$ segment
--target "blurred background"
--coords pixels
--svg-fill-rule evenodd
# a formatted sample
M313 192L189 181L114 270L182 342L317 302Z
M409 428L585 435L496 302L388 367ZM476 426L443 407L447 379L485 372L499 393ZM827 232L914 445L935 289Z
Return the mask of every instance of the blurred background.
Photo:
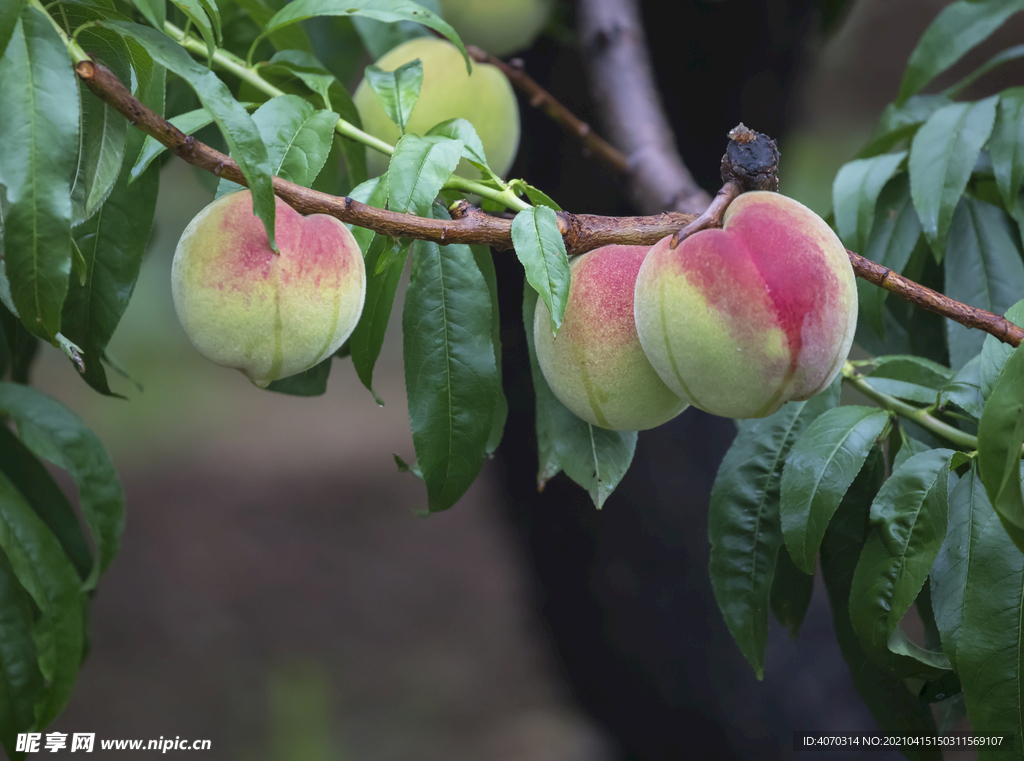
M398 473L391 453L414 458L404 396L398 307L375 376L385 406L379 408L346 361L336 361L325 396L307 399L259 391L240 374L210 364L190 347L172 309L168 268L182 228L213 196L189 166L174 159L163 170L156 230L133 298L109 352L143 388L111 378L128 401L100 397L80 381L61 354L48 349L35 367L33 381L79 413L107 446L127 490L129 513L121 554L99 587L91 620L92 646L69 707L52 729L111 738L193 738L213 741L204 758L263 761L611 761L622 758L678 758L687 731L706 738L698 758L788 758L792 730L868 730L874 725L854 692L836 645L820 579L801 640L794 642L773 622L764 682L758 682L727 635L707 582L706 520L700 513L732 425L690 409L670 431L642 433L632 479L599 515L557 478L547 503L524 507L536 454L515 431L466 497L449 512L422 518L426 495L418 479ZM648 28L668 111L691 114L680 127L683 156L709 191L736 112L750 127L782 136L781 190L823 214L830 212L832 176L864 142L882 108L895 96L907 55L944 0L854 0L824 33L812 11L792 22L793 3L691 0L666 24L663 4L648 3ZM514 169L574 212L627 213L619 178L589 160L540 115L521 102L525 131L521 160ZM528 72L596 125L580 81L578 58L546 36L524 57ZM762 46L733 56L744 63L726 84L680 40L705 25L725 41L746 12ZM1001 32L943 81L1009 44L1022 31L1019 23ZM709 137L688 129L706 105L712 115ZM558 561L582 564L570 583L560 585ZM521 340L510 317L503 338L513 356ZM502 311L512 316L521 305L503 291ZM632 546L613 543L606 532L638 537ZM651 722L640 741L624 725ZM1020 81L1021 69L1006 67L997 76ZM514 424L527 433L533 421L528 410ZM683 479L666 486L659 474L670 469ZM651 685L634 701L631 690L646 678ZM975 87L994 92L992 75ZM512 363L505 383L523 371ZM655 726L683 717L684 725Z

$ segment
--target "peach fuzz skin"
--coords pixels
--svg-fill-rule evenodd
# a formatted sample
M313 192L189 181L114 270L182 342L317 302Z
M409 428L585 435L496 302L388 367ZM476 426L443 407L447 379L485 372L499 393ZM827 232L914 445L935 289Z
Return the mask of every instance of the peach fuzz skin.
M242 370L257 386L266 387L271 381L307 370L335 352L353 331L362 310L367 285L362 255L354 238L343 222L326 215L301 216L280 199L276 200L276 238L279 254L272 251L262 222L253 214L251 193L245 190L223 196L202 210L185 229L176 250L172 265L172 294L179 319L193 346L214 363Z
M799 203L775 192L751 192L741 195L727 210L722 229L703 230L687 238L673 251L668 237L653 246L638 275L635 296L635 318L640 341L653 367L669 387L684 400L712 414L738 418L769 416L787 402L807 399L827 387L839 373L851 347L857 320L857 296L853 271L841 241L821 218Z
M649 248L640 246L605 246L573 259L570 264L570 292L562 324L556 338L552 336L549 310L542 301L538 301L534 323L535 344L539 365L555 396L578 417L599 427L617 430L642 430L658 426L679 414L687 405L659 379L645 356L638 339L633 316L633 299L635 279Z

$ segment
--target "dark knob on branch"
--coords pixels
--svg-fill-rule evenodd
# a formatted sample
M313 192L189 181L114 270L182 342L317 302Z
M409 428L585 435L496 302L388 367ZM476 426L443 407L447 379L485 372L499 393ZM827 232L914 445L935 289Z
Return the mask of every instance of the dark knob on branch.
M766 135L750 129L741 123L729 132L729 142L721 166L723 185L732 182L739 184L744 191L759 190L778 191L778 166L780 154L775 140Z

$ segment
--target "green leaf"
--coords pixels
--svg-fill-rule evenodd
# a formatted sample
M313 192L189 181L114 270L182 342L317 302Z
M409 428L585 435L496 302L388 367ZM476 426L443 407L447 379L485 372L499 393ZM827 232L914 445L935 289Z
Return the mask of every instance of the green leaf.
M998 112L989 144L993 170L999 192L1006 210L1011 213L1017 206L1019 192L1024 175L1024 86L1005 90L1000 96Z
M500 178L489 168L482 142L471 122L461 118L445 120L426 131L428 136L442 136L461 141L463 145L463 151L462 156L477 168L484 176L496 180Z
M385 71L374 65L367 66L364 73L367 82L376 95L380 104L389 117L399 128L401 134L405 135L405 128L420 95L423 79L423 69L421 60L416 59L392 71Z
M953 65L967 52L986 39L1011 16L1024 8L1022 0L961 0L945 8L925 31L910 57L900 87L896 103L903 104L910 96L919 91L935 77Z
M2 57L10 40L16 29L19 19L24 8L28 0L9 0L0 5L0 57Z
M871 507L869 532L853 577L850 598L850 619L867 654L881 664L888 656L888 645L901 620L920 591L946 534L949 465L953 452L947 449L934 449L913 456L906 460L881 487Z
M873 224L864 249L860 249L866 257L898 273L903 272L921 235L921 225L910 194L909 175L901 174L886 185L879 196L876 205ZM889 292L858 278L857 283L860 313L879 337L884 337L883 307Z
M888 412L872 407L844 406L826 412L816 419L796 441L787 457L781 480L781 525L786 545L794 562L804 573L813 574L817 552L829 522L841 500L859 472L876 441L889 421Z
M431 35L430 31L417 23L409 21L404 21L396 23L384 23L367 18L358 16L351 19L360 41L368 54L376 60L398 45L413 38ZM437 14L443 16L439 0L423 0L422 5Z
M260 106L252 116L254 122L266 147L272 173L307 188L323 168L331 149L335 125L339 118L336 113L317 109L311 103L296 95L285 94L274 98ZM238 184L222 179L218 187L217 196L240 189Z
M306 371L282 378L271 382L265 390L295 396L310 397L323 395L326 391L328 378L331 370L331 364L334 358L333 354Z
M38 659L32 631L35 615L31 598L19 582L5 553L0 552L0 739L10 759L23 759L25 754L16 752L16 737L18 733L31 731L35 725L34 706L44 688L43 677L38 665Z
M930 446L908 435L907 428L905 422L899 425L899 436L900 444L899 449L892 461L892 471L896 471L912 456L929 451Z
M888 154L852 161L844 165L836 175L833 185L833 205L837 231L844 244L855 251L864 251L876 217L875 211L877 202L882 189L896 173L907 156L907 151L894 154Z
M939 393L951 381L952 373L948 368L924 358L910 355L875 358L876 367L870 373L871 386L881 392L906 400L928 405L935 404Z
M1021 489L1020 470L1021 449L1024 442L1024 351L1017 347L1010 356L986 403L978 428L978 459L980 476L992 505L1001 518L1024 531L1024 496Z
M279 51L294 50L313 53L313 46L311 40L302 25L292 25L276 31L268 35L271 44ZM261 31L265 30L267 24L276 12L276 8L272 7L262 0L236 0L239 6L253 21Z
M1024 295L1024 266L1010 219L1000 208L966 196L958 206L949 231L945 270L945 292L948 297L1002 315ZM951 366L958 370L982 349L986 334L946 320L946 330Z
M970 561L976 550L978 522L983 522L992 516L992 510L976 468L972 467L971 472L959 480L949 494L949 516L947 534L934 563L930 575L931 596L935 620L939 630L943 649L952 664L958 669L956 655L961 634L965 591L969 585L977 584L976 579L971 576L971 571L978 572L977 564L972 570Z
M972 731L976 736L1003 734L1014 736L1018 755L1022 746L1022 718L1024 706L1021 678L1024 664L1022 619L1024 615L1024 557L1008 536L988 501L980 484L975 482L968 526L970 544L964 547L963 563L967 566L962 589L962 614L959 631L955 638L957 668L965 696ZM973 474L961 480L978 480ZM1009 757L992 753L993 758ZM982 751L981 758L990 756Z
M558 204L545 193L539 189L520 179L513 179L508 184L515 192L525 194L529 201L536 206L544 206L557 211L563 210Z
M536 358L533 329L527 327L526 334L536 401L536 426L539 460L538 489L542 490L546 482L563 470L569 478L588 491L596 507L600 509L619 483L628 469L635 451L637 436L636 431L613 431L595 427L577 417L557 400L544 378ZM532 326L538 295L533 288L525 287L523 313L525 326Z
M37 354L39 346L39 339L27 331L21 321L0 302L0 334L2 334L3 352L11 380L18 383L27 383L31 365ZM0 272L2 272L2 263L0 263ZM0 277L0 283L4 278Z
M904 140L912 139L920 127L936 110L952 102L950 98L944 95L914 95L901 106L891 103L885 108L869 143L857 153L857 158L868 158L889 152Z
M0 185L5 186L4 229L5 267L15 308L28 330L50 340L60 331L60 311L66 294L71 266L71 181L78 158L78 86L66 49L49 20L33 7L26 7L0 62L0 135L4 140L0 156Z
M5 475L0 472L0 547L6 555L15 574L40 611L40 618L36 624L40 649L39 661L47 684L35 707L37 726L46 726L59 714L69 697L83 657L86 623L86 601L81 589L81 581L57 540Z
M434 200L444 184L454 172L462 155L463 145L461 141L439 136L424 137L408 134L399 139L389 165L387 180L389 207L392 211L411 212L419 216L428 216Z
M772 611L777 621L788 629L792 638L796 639L812 598L814 587L814 576L803 573L793 562L788 551L779 550L770 592L770 603Z
M349 340L353 363L360 381L373 395L379 406L385 404L373 388L373 371L381 350L392 310L396 293L410 248L408 242L402 244L386 236L374 236L365 258L368 276L366 297L360 318ZM422 243L414 242L415 256L430 255L421 253ZM391 258L391 264L378 271L378 265Z
M60 542L66 554L83 580L87 579L94 565L93 557L79 524L76 512L47 469L7 427L0 425L0 468Z
M491 431L486 450L488 455L494 453L501 442L508 413L508 403L502 387L502 364L501 319L499 307L497 275L490 246L474 245L471 249L475 260L487 285L490 296L492 321L491 326L491 335L495 358L497 376L499 380L498 389L498 398Z
M272 172L268 155L258 129L247 112L233 97L227 87L213 72L194 61L184 49L160 32L137 24L114 21L105 21L100 24L136 41L151 55L155 62L174 72L193 89L204 107L210 112L225 138L232 156L241 169L252 192L255 213L264 223L272 249L277 251L274 229L275 203L271 180Z
M138 9L154 28L162 30L166 19L166 0L131 0L137 9Z
M936 257L940 259L946 247L946 234L981 150L993 128L998 97L994 96L976 103L955 103L941 108L932 115L916 134L911 145L909 162L912 197L920 218L924 233Z
M994 336L988 335L983 342L981 352L978 358L978 384L983 399L989 398L996 383L1015 347L1001 341ZM1009 308L1004 314L1007 319L1017 325L1024 325L1024 299ZM980 418L980 413L976 416Z
M100 100L79 81L80 101L80 147L77 170L72 185L72 227L78 225L92 216L109 195L119 175L126 148L128 122L116 109ZM91 56L110 68L122 82L132 82L131 57L122 37L108 30L90 26L79 33L78 42ZM106 14L100 10L68 4L59 7L59 17L64 23L66 31L71 32L88 22L104 18Z
M337 81L334 75L319 63L314 55L296 50L285 50L276 53L271 60L258 64L259 71L265 78L280 77L299 80L310 90L320 96L326 109L331 110L332 90Z
M261 71L274 73L285 72L303 82L305 86L320 95L327 109L339 113L344 120L359 129L363 125L350 94L327 68L311 53L300 50L286 49L276 53L268 63L261 65ZM337 138L344 155L350 186L354 187L367 180L366 147L350 138ZM288 27L285 32L298 27Z
M207 46L208 56L208 61L212 66L212 60L217 48L218 40L203 4L198 0L170 0L188 19L191 25L197 29Z
M908 690L903 680L891 674L867 657L851 624L849 612L852 580L864 543L870 504L883 479L882 458L875 454L868 461L842 502L830 524L821 548L821 568L831 605L837 640L856 687L884 733L905 735L934 735L936 730L930 709ZM942 761L939 749L923 749L907 753L908 758L932 761Z
M940 406L945 406L950 403L955 404L972 416L981 419L984 401L981 390L979 372L981 356L979 355L968 362L959 370L942 390L939 399Z
M777 557L783 541L779 512L779 492L784 463L791 447L809 423L825 410L835 404L837 386L807 402L790 403L766 418L740 421L738 434L720 466L711 492L708 521L708 531L711 547L709 571L716 600L734 639L759 679L763 678L764 655L767 638L770 595Z
M159 187L159 167L153 167L142 174L139 180L131 184L130 160L124 167L107 200L95 215L73 231L73 240L85 259L86 277L84 282L72 282L63 308L63 322L65 337L81 347L85 364L84 379L95 389L105 394L111 394L100 359L124 313L134 288L152 231ZM129 159L143 142L141 133L135 131L128 138Z
M380 405L385 404L372 388L373 369L379 356L392 310L395 296L409 250L408 241L401 244L385 236L379 236L367 228L350 227L363 253L368 276L366 297L360 319L349 340L352 359L358 376ZM377 208L386 207L387 195L387 184L385 176L364 181L350 193L350 197ZM389 258L392 263L378 272L378 265L384 263Z
M293 0L274 15L266 25L265 31L255 40L250 50L249 56L263 37L298 21L317 16L358 16L386 23L409 21L419 23L436 31L456 45L466 61L467 71L471 71L471 63L462 41L453 28L437 14L410 0Z
M79 490L79 508L91 533L96 556L92 571L82 588L91 589L116 555L124 525L124 494L113 467L102 445L94 434L77 415L52 398L30 387L8 383L0 383L0 411L10 415L17 425L21 439L32 452L68 471Z
M556 213L548 207L533 207L518 213L513 220L511 231L512 242L519 260L523 264L527 281L539 295L549 309L553 334L557 334L561 324L568 298L570 279L568 261L564 244L558 225Z
M491 335L491 307L489 289L467 245L438 246L432 243L418 243L403 313L405 377L415 452L427 487L430 512L449 509L471 485L482 467L498 397L499 384Z
M205 108L199 108L179 115L167 120L186 135L192 135L213 122L213 118ZM137 179L150 165L154 160L168 149L152 137L147 135L140 153L134 165L131 170L130 181ZM256 104L250 103L241 103L243 108L254 108Z
M349 197L376 208L387 208L387 185L386 174L365 181L350 191ZM376 235L372 230L352 225L347 225L355 238L362 252L365 260L368 255L369 248Z

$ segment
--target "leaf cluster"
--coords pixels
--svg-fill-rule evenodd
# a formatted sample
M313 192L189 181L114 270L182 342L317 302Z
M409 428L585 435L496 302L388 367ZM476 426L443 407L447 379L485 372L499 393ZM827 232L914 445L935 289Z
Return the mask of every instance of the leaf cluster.
M738 645L759 676L763 673L770 611L796 637L812 594L816 567L820 564L839 643L857 687L885 733L936 734L930 703L937 703L946 732L966 713L976 734L1009 734L1023 748L1021 685L1024 546L1021 458L1024 439L1024 353L993 338L887 300L887 292L858 281L860 314L857 343L876 356L844 367L844 382L879 406L839 405L836 393L785 407L765 420L744 422L718 473L710 505L711 575L716 598ZM1024 177L1024 89L1014 88L970 102L956 98L989 71L1024 54L1020 46L1003 51L964 79L933 95L920 91L1024 6L1024 2L954 2L935 18L912 55L896 101L886 109L870 142L834 179L834 225L846 246L895 271L932 285L957 300L1000 313L1018 325L1024 322L1021 182ZM907 756L939 758L938 750L921 749ZM907 633L922 628L923 641Z

